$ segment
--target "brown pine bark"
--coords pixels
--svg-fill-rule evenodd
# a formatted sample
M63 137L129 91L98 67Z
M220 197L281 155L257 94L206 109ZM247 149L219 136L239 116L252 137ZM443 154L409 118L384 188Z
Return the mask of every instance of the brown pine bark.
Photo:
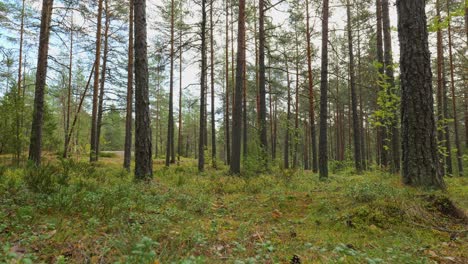
M444 59L442 38L443 38L440 26L437 30L437 90L436 94L437 108L437 121L438 121L437 125L445 127L444 106L444 89L443 84L444 86L443 75L443 63ZM445 137L444 133L445 129L437 129L437 137L439 146L443 146L444 144ZM441 22L440 11L440 1L436 0L436 15L439 24ZM445 174L444 155L440 155L441 166L444 174Z
M53 0L43 0L42 4L41 21L39 40L38 55L36 74L36 81L34 102L33 115L29 151L29 159L39 166L41 162L42 138L42 133L44 114L44 97L46 81L48 58L50 28L53 5Z
M402 174L404 184L414 186L422 186L436 188L445 188L441 170L439 166L437 151L436 128L434 116L433 101L432 76L430 62L430 55L428 42L427 21L425 10L425 0L415 0L409 1L397 0L398 28L400 43L400 57L402 100L402 153L403 161Z
M321 67L321 82L320 93L321 91L320 100L320 124L319 147L319 174L321 179L328 178L328 141L327 137L328 105L328 30L329 8L329 0L323 0L322 19L322 44Z
M128 54L127 77L127 86L126 109L126 122L125 135L124 158L124 162L123 167L128 171L130 171L131 158L132 140L132 125L133 117L132 119L133 107L133 84L134 50L134 5L133 0L129 0L129 39L128 41L129 45ZM156 147L157 145L157 139L156 141Z
M236 76L236 80L234 98L233 116L232 133L232 151L230 169L231 174L239 174L240 172L241 139L242 121L242 93L243 87L242 77L244 69L245 61L245 0L239 0L238 34L237 47L238 45L237 59Z
M152 162L151 126L149 107L148 72L147 42L146 17L146 0L134 0L134 12L135 50L135 135L135 179L140 180L147 180L153 177Z

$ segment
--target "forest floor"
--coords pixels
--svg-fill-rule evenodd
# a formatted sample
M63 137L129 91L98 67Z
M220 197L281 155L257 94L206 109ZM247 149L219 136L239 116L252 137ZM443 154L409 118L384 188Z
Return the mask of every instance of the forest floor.
M229 176L223 166L216 170L207 166L206 172L198 174L195 160L186 160L167 169L156 161L154 180L148 183L135 183L130 175L121 169L121 157L110 155L94 165L75 161L56 161L40 169L17 169L0 166L0 263L251 263L290 263L294 255L304 263L468 263L467 213L468 205L468 178L446 178L448 192L421 190L402 186L399 177L381 172L368 172L362 175L355 175L349 170L335 171L328 181L319 181L317 175L307 171L293 171L277 169L267 174L250 173L241 177Z

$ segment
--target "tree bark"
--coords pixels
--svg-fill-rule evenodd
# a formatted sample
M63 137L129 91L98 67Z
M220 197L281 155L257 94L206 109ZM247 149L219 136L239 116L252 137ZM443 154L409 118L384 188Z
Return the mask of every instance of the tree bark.
M385 51L384 55L385 71L386 80L389 85L388 94L395 94L394 87L395 89L395 84L392 53L391 27L390 23L389 4L389 0L382 0L382 10L383 24L384 44ZM391 126L388 130L391 137L390 139L391 143L391 171L394 173L398 173L400 170L400 132L398 128L398 123L397 119L398 113L394 112L393 114L394 118L392 118L391 122Z
M268 149L267 130L266 111L266 78L265 55L265 47L266 43L265 28L265 7L264 0L259 0L259 44L258 51L259 70L258 74L259 86L259 121L260 143L261 151L262 149L263 158L267 158Z
M398 28L400 43L400 57L402 100L402 150L403 164L402 171L403 181L405 185L445 188L441 170L439 164L437 152L436 129L434 116L433 101L432 76L430 62L430 54L428 44L427 19L425 12L425 0L415 0L411 1L397 0Z
M101 50L101 32L102 24L103 0L99 0L98 7L97 27L96 34L96 40L95 63L93 93L92 107L91 128L90 144L91 148L90 157L90 162L94 162L98 160L97 145L98 145L97 130L98 109L99 87L100 66Z
M317 155L316 137L315 120L315 98L313 86L312 60L311 41L310 22L309 1L310 0L306 0L306 27L307 49L308 78L309 100L309 113L311 138L312 158L312 169L315 174L318 170Z
M384 80L383 78L384 74L384 56L383 47L382 10L382 0L376 0L377 29L377 62L380 64L378 69L379 73L378 82L377 86L379 91L381 85ZM383 126L379 126L377 132L377 162L379 166L386 167L387 165L387 151L385 147L387 135L387 129Z
M328 178L328 150L327 143L328 145L327 132L328 106L328 30L329 8L329 0L323 0L322 21L322 44L321 67L321 85L320 90L321 94L320 107L320 124L319 147L319 174L321 179Z
M289 73L289 67L288 58L285 50L284 61L285 61L287 84L287 113L285 137L284 150L284 167L285 169L289 169L290 165L289 157L290 151L290 130L291 108L291 83Z
M205 139L206 113L205 99L206 75L206 66L207 62L206 57L206 24L207 20L206 7L206 0L202 0L202 11L201 34L201 71L200 94L200 115L199 136L198 159L198 169L201 173L204 169L204 165L205 159L204 155L205 145Z
M232 174L240 174L240 165L241 143L242 119L242 93L243 87L242 77L244 69L245 61L245 0L239 0L238 36L237 44L238 48L237 57L236 78L234 98L233 116L232 133L232 150L230 170Z
M148 70L146 16L146 0L134 0L134 15L135 19L134 23L135 39L135 110L135 178L139 180L146 180L152 178L153 174L152 165L151 123L150 121L149 102L148 79Z
M170 46L170 68L169 87L169 91L168 122L167 135L166 152L166 156L165 165L168 166L172 163L174 163L172 159L173 153L174 127L173 99L174 79L173 81L174 73L174 25L175 7L174 0L171 0L171 13Z
M133 78L134 56L134 20L134 5L133 0L129 0L129 37L128 44L129 42L128 53L127 78L127 87L126 110L126 122L125 135L124 158L124 168L128 171L130 171L131 158L132 140L132 125L133 117L132 119L133 107Z
M44 97L46 81L48 58L49 42L51 18L52 16L53 0L43 0L42 4L41 21L39 40L38 56L36 74L36 81L33 114L29 152L29 159L39 166L41 162L42 138L42 133L44 114Z
M225 115L225 128L226 144L225 142L226 148L226 164L229 165L230 163L230 158L231 152L230 147L230 96L229 98L230 91L229 86L230 88L229 75L229 1L225 0L225 11L226 15L225 34L226 39L225 46L225 58L226 62L225 69L226 88L225 99L226 110Z
M352 26L351 7L350 2L351 1L347 0L347 17L348 41L349 63L350 89L351 87L351 103L353 123L353 127L354 133L353 132L354 144L354 153L355 167L358 174L362 172L361 147L361 134L360 123L357 106L358 102L356 92L356 86L355 75L354 60L353 43Z
M102 125L103 107L104 98L105 92L105 85L107 65L107 61L109 49L109 36L110 18L110 14L108 2L111 0L105 0L105 13L106 17L105 21L104 38L104 47L102 69L100 83L99 102L98 109L97 126L96 155L99 156L100 150L100 138Z
M461 148L459 133L458 121L456 101L455 85L454 72L453 53L452 49L453 41L452 43L451 21L450 17L448 21L448 26L447 30L448 34L449 61L450 69L450 79L451 87L452 105L454 124L455 138L456 154L458 169L459 176L463 175L462 149ZM448 0L446 2L447 12L450 13L449 4L450 6L450 1Z
M214 0L211 1L210 16L210 56L211 62L210 67L211 75L210 73L211 80L210 85L211 83L211 140L212 146L211 144L212 149L211 154L212 162L212 166L216 168L216 137L215 114L215 91L214 60L214 28L213 13L214 5L213 7Z

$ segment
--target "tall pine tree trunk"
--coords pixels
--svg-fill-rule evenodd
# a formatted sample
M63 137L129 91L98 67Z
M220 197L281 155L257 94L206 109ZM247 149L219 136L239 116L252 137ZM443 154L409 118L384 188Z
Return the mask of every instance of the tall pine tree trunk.
M385 51L384 56L385 70L386 80L388 84L388 94L395 94L395 84L392 53L391 27L390 23L389 0L382 0L383 33L384 35L384 45ZM391 171L394 173L398 173L400 170L400 132L398 128L398 121L397 119L398 113L394 111L390 127L387 134L391 136L390 140L391 146Z
M230 172L234 174L240 174L241 142L242 120L242 95L243 85L242 78L244 70L245 60L245 0L239 0L238 36L237 45L238 47L237 58L236 77L234 99L233 113L232 136L232 154L231 159Z
M216 167L216 137L215 114L215 91L214 60L214 31L213 10L214 6L213 5L214 1L211 1L210 16L210 57L211 61L210 68L211 73L210 74L211 80L210 85L211 83L211 140L212 146L211 144L212 149L211 153L212 163L213 167Z
M383 49L382 16L382 0L376 0L376 5L377 27L377 32L376 36L377 38L376 42L377 46L377 61L379 65L378 72L379 70L379 74L377 86L377 91L381 90L381 85L384 80L383 78L384 74L384 54ZM383 126L379 126L377 132L377 164L386 167L387 165L387 151L385 147L387 135L387 129Z
M329 8L329 0L323 0L322 19L322 44L321 67L321 82L320 93L321 91L320 100L320 124L319 147L319 174L321 179L328 178L328 145L327 132L328 110L328 30Z
M126 118L125 135L124 158L124 162L123 167L128 171L130 171L131 158L132 140L132 125L133 117L132 119L133 107L133 83L134 43L134 5L133 0L129 0L129 41L127 73L127 87L126 110ZM155 99L158 100L158 98Z
M149 107L148 73L147 41L146 6L146 0L134 0L134 14L135 20L134 24L135 28L135 85L135 169L135 178L139 180L145 180L151 178L153 174L152 165L151 127Z
M204 154L205 146L205 140L206 112L205 98L206 94L205 92L206 82L206 66L207 62L206 55L206 24L207 20L206 7L206 0L202 0L202 11L201 34L201 71L200 94L200 116L199 135L198 158L198 169L200 172L204 170L204 166L205 158Z
M453 53L452 49L453 41L452 43L451 21L449 17L447 30L448 32L448 41L449 55L450 77L451 91L452 101L452 105L454 125L455 137L456 155L459 175L462 176L463 174L462 149L461 148L459 133L458 119L457 112L456 100L455 85L454 72ZM446 5L448 14L450 12L449 6L450 4L450 0L447 0Z
M102 68L100 83L99 102L98 108L97 127L97 133L96 150L97 156L99 156L100 150L100 138L102 125L103 107L104 98L105 92L105 85L108 55L109 49L109 36L110 18L110 14L108 2L109 0L105 0L105 14L106 14L104 34L104 48Z
M29 152L29 160L33 161L36 165L40 165L41 161L42 139L42 133L44 114L44 99L46 80L48 59L49 41L51 20L53 5L53 0L43 0L42 5L41 22L39 39L38 56L36 74L36 81L33 114Z
M90 144L91 149L90 156L90 161L93 162L98 160L97 145L98 145L97 128L98 110L99 88L100 65L101 53L101 36L103 4L103 0L99 0L98 5L97 27L96 34L96 46L95 57L93 94L92 105L91 129Z
M310 20L309 4L309 0L306 0L306 23L307 53L308 75L309 102L309 115L311 130L310 128L311 135L312 161L312 169L315 174L318 170L316 138L315 117L315 98L313 86L312 59L311 43Z
M174 127L173 99L174 79L173 81L174 73L174 25L175 7L174 0L171 0L171 13L170 46L170 66L169 89L169 99L168 122L167 135L166 156L165 165L168 166L172 163L174 163L172 159L173 153Z
M433 101L432 77L430 61L430 55L428 42L427 21L425 10L425 0L415 0L409 1L397 0L398 22L398 28L400 43L400 57L402 100L402 149L403 165L402 170L403 182L408 185L441 188L445 187L439 165L437 152L436 127L434 116Z
M258 52L259 70L258 74L259 96L259 122L260 142L260 146L262 150L263 158L267 158L268 149L267 130L266 111L266 78L265 55L265 47L266 43L265 28L265 7L264 0L259 0L259 43Z
M226 83L225 102L225 133L226 141L225 146L226 144L226 164L229 165L230 163L230 157L231 153L230 146L231 148L230 139L230 100L229 93L230 95L229 68L229 0L225 0L225 16L226 21L225 28L225 36L226 40L225 45L225 78Z
M358 102L356 91L355 73L354 62L353 42L352 27L351 6L349 0L347 0L347 17L348 41L349 63L350 89L351 87L351 102L353 125L354 149L354 153L355 167L358 174L362 171L361 148L361 132L357 106Z

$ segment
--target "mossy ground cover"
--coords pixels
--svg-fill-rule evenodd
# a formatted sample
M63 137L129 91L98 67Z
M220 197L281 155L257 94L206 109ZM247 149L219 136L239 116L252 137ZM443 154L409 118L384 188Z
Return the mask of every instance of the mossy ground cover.
M468 206L468 178L446 178L448 189L446 193L402 187L399 177L376 171L358 175L338 171L327 181L319 181L318 176L308 171L287 171L275 168L270 173L250 174L241 177L227 175L227 169L220 164L216 170L207 168L206 172L198 174L194 160L184 160L168 169L156 162L154 180L148 183L135 183L131 175L122 170L119 158L111 156L94 165L77 161L55 162L44 169L16 169L0 166L0 263L289 263L295 254L304 263L468 263L467 219L461 214L452 214L452 205L464 214Z

